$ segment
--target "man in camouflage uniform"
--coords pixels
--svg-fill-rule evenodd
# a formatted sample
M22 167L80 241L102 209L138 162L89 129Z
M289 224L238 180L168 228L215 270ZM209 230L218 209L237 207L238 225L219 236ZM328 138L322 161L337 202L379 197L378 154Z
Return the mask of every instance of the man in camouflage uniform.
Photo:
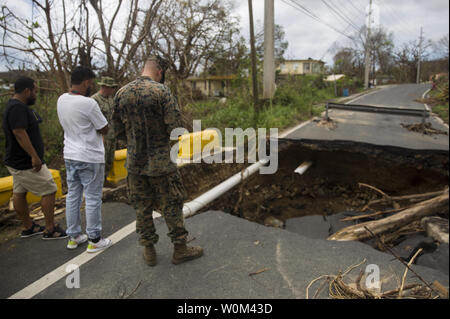
M128 172L127 182L129 198L136 211L137 217L137 232L140 236L140 244L144 246L144 259L149 266L156 266L156 252L154 246L158 240L152 216L153 210L158 209L163 215L169 230L168 235L174 245L174 250L172 263L177 264L200 257L204 250L200 247L187 247L186 240L188 233L185 228L182 210L186 192L176 165L170 159L170 134L173 129L182 127L181 114L176 101L169 88L163 84L168 63L158 57L153 57L147 60L141 77L121 88L116 95L113 117L116 138L123 140L126 134L127 148L127 161L126 165Z
M109 125L109 129L108 134L104 137L105 157L105 179L109 174L114 160L115 150L116 141L114 135L114 126L110 124L112 124L112 115L114 107L114 96L117 86L113 78L104 76L105 77L101 77L99 84L101 88L98 92L91 97L97 102L103 114L107 120Z

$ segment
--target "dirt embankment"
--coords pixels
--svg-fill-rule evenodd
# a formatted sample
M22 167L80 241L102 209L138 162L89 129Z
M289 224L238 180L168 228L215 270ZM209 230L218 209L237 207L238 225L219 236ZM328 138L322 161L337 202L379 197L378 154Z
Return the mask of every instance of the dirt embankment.
M378 188L393 196L423 193L442 190L448 183L448 153L410 152L400 149L378 149L368 145L345 145L327 144L322 145L294 142L281 145L279 156L279 169L275 175L254 175L237 187L211 204L208 208L227 212L260 223L272 216L284 221L290 218L312 215L330 215L341 212L361 209L371 200L375 199L380 195L369 188L360 188L357 183L365 183ZM312 161L312 166L302 175L294 173L295 169L305 161Z

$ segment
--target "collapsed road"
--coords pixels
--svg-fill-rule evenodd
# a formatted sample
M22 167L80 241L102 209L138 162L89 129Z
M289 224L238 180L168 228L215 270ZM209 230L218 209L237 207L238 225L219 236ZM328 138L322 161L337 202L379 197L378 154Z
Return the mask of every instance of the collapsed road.
M237 197L240 190L245 189L240 207L234 207L223 205L234 201L219 199L209 207L228 210L240 210L242 215L255 215L255 211L261 213L273 206L275 214L282 215L283 220L296 216L333 213L332 209L320 205L320 198L326 197L324 201L338 199L341 206L335 207L334 214L348 206L357 206L374 193L359 189L358 183L366 183L377 187L392 195L402 195L441 190L448 184L448 153L449 149L448 128L428 113L426 120L431 126L447 134L424 135L409 130L401 124L422 124L425 106L414 101L427 90L428 85L402 85L389 87L361 97L345 105L331 105L328 115L329 121L315 119L305 123L287 133L279 139L279 169L276 175L262 176L254 176L228 197ZM297 167L304 162L312 163L305 175L293 174ZM295 206L291 209L285 208L291 199L300 199ZM275 205L271 205L268 200L279 201ZM395 97L394 105L389 103L391 97ZM300 209L308 203L309 209Z
M279 140L279 171L273 176L254 176L225 198L221 198L209 206L249 220L277 227L284 227L288 230L314 238L326 239L339 230L354 224L353 220L364 222L369 220L355 217L362 214L360 209L380 197L380 191L396 197L433 192L442 192L448 185L449 143L447 126L429 112L427 106L416 102L428 89L430 85L399 85L386 88L353 100L346 104L330 103L322 118L309 121L290 131ZM407 229L402 229L397 236L389 236L385 243L392 246L402 244L410 250L400 253L406 259L420 246L427 244L432 246L428 253L441 252L434 263L426 263L448 274L448 240L441 245L428 237L419 220ZM446 225L444 231L448 237L448 208L436 213ZM423 132L407 129L412 126L428 128ZM391 203L395 207L387 207L394 212L400 211L399 203ZM368 242L378 249L383 249L374 239ZM308 164L301 174L296 174L302 165ZM238 204L230 204L233 198L239 198ZM425 260L422 253L416 261ZM361 184L372 186L372 188L361 187ZM318 216L306 218L302 216Z
M161 235L157 250L161 264L152 269L144 265L135 232L130 232L121 237L115 236L129 226L135 218L134 209L123 203L105 203L103 209L105 235L120 239L108 250L94 258L78 265L81 277L80 289L68 289L63 275L52 284L44 284L61 265L83 256L83 247L74 252L67 251L63 242L46 243L36 238L26 242L15 240L0 246L0 277L1 281L0 296L5 299L16 294L37 298L120 298L125 295L134 298L306 298L306 287L316 278L325 274L334 274L366 259L368 263L380 267L384 288L391 289L397 288L395 279L403 274L405 267L390 255L367 247L366 243L329 241L324 238L315 238L303 230L299 232L263 226L267 220L276 219L283 224L302 216L331 216L349 210L355 211L369 201L378 198L376 192L359 187L357 183L365 183L376 187L393 196L439 191L448 185L448 136L427 136L407 130L399 124L422 123L420 116L332 109L329 114L335 125L320 124L320 120L308 122L280 139L279 172L271 176L254 175L212 203L200 214L186 220L195 244L205 247L205 257L179 266L170 265L171 248L167 237ZM191 199L240 170L243 165L214 165L186 166L181 169ZM430 283L435 280L448 287L448 273L428 267L415 266L414 270ZM398 92L395 87L386 89L395 97L401 92L417 92L403 98L411 102L425 92L427 86L400 87ZM360 105L381 106L379 102L369 104L366 99L381 99L378 94L387 95L385 89L353 102ZM294 172L305 161L312 165L301 175ZM163 235L168 231L160 218L157 222L158 234ZM407 275L407 283L419 281L411 272ZM445 130L439 123L429 118L435 127ZM326 299L328 294L319 294Z

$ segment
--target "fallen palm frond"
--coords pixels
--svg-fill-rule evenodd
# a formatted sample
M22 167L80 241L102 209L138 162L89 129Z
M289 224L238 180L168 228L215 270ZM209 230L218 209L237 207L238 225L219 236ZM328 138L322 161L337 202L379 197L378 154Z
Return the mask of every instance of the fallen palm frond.
M330 298L335 299L429 299L448 298L448 289L438 283L433 283L433 287L429 287L428 284L424 285L416 283L410 284L406 284L406 270L399 288L394 289L383 292L379 289L372 289L366 288L362 282L364 271L361 267L358 277L352 283L347 279L347 275L353 270L365 264L366 260L364 261L356 265L349 267L344 273L340 272L336 275L324 275L315 279L307 286L306 293L306 299L309 299L309 291L313 284L317 282L323 281L322 283L316 291L313 298L316 298L325 285L328 284L328 293ZM440 285L442 292L436 294L436 289L433 288ZM411 265L415 258L418 254L416 254L410 262Z

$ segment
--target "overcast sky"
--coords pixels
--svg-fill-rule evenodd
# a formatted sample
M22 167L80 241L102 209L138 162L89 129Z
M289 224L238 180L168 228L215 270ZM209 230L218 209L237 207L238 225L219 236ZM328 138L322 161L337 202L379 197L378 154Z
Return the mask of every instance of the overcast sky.
M342 34L352 35L356 32L355 28L364 25L366 20L365 13L370 0L275 0L275 23L283 26L289 46L284 58L291 59L305 59L310 57L314 59L321 59L331 65L333 55L330 51L334 44L343 45L351 41ZM420 26L423 26L425 39L437 40L449 32L449 0L373 0L374 5L379 8L379 22L385 28L394 33L395 44L399 46L403 43L419 38ZM249 38L249 21L248 0L229 0L234 1L235 7L232 14L239 17L242 35L247 39ZM31 17L31 0L0 0L0 5L7 4L17 15L25 17ZM255 27L257 31L263 28L264 14L264 0L253 0ZM319 22L301 12L295 3L308 10L323 22ZM111 6L113 9L115 0L109 0L105 2L105 7ZM334 8L342 17L340 17L334 12L326 4ZM0 70L5 70L5 66L0 64ZM349 20L354 24L350 26Z
M420 26L423 26L424 35L427 39L436 40L447 34L449 29L449 0L374 0L373 2L379 9L380 22L383 27L394 33L394 39L397 46L405 42L419 38ZM284 27L289 45L285 59L305 59L309 57L316 59L322 59L328 63L332 62L332 55L327 52L337 40L339 45L351 41L330 27L306 15L296 8L294 3L290 0L275 0L275 23ZM348 18L355 23L356 28L365 24L365 13L370 0L293 0L299 4L309 10L324 22L332 26L336 29L349 35L357 31L342 18ZM249 31L249 13L247 0L235 0L235 12L240 18L242 32L248 39ZM262 27L264 19L264 0L253 0L255 27ZM337 16L325 3L335 8L343 17Z

